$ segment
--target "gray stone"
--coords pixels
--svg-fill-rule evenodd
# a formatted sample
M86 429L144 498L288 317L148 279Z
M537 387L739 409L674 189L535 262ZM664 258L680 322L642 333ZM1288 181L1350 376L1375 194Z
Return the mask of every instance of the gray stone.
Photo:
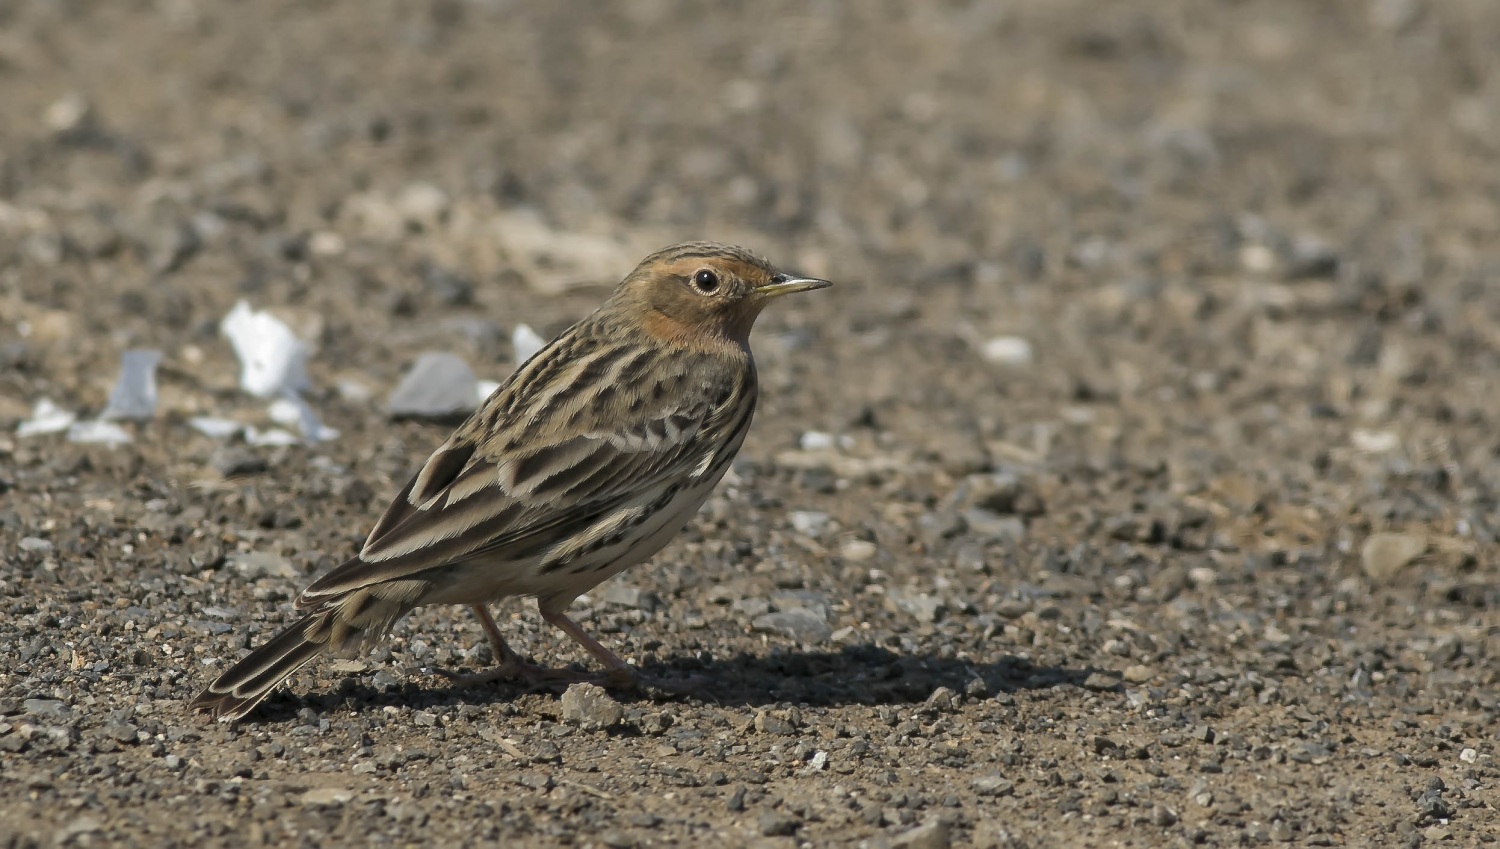
M755 730L760 733L775 735L787 735L795 732L795 724L790 718L778 715L782 712L775 712L757 711L752 724Z
M802 643L811 644L826 641L831 637L833 630L824 617L817 611L802 607L798 607L765 614L755 618L752 622L752 628L757 631L784 634Z
M794 835L800 827L800 821L795 817L772 810L763 811L758 817L757 822L761 835L769 837Z
M146 349L134 349L123 352L120 374L112 389L105 409L101 415L105 420L124 419L143 420L153 418L157 404L156 369L162 357L161 351Z
M888 588L886 595L889 605L896 611L910 615L924 623L936 623L947 613L947 606L942 600L925 593L920 593L899 588Z
M236 555L230 558L230 564L245 577L252 580L264 577L294 578L299 575L290 562L281 556L266 552L255 551Z
M102 821L95 817L87 815L81 815L72 819L69 823L58 829L54 836L56 845L60 846L67 845L73 842L75 838L97 833L103 831L104 826ZM20 845L26 845L23 841Z
M302 804L310 806L337 806L342 805L354 798L354 791L345 788L329 787L311 789L303 793L301 797Z
M951 844L951 829L946 820L935 818L893 837L889 845L894 849L947 849Z
M962 514L970 532L978 536L999 540L1022 541L1026 534L1026 526L1023 519L1014 515L1000 515L984 509L975 508L966 511Z
M771 593L770 600L775 609L782 610L787 610L795 608L806 608L825 620L831 614L831 608L826 595L815 591L807 590L783 589Z
M1392 581L1402 569L1426 551L1427 539L1420 535L1396 533L1376 533L1366 540L1361 549L1361 564L1365 573L1372 581L1382 584Z
M599 730L619 724L624 714L623 707L611 697L603 688L593 684L577 683L568 687L561 699L562 720L586 730Z
M731 605L731 610L736 613L753 618L768 613L771 609L771 605L768 600L761 598L741 598L735 600Z
M816 536L829 522L829 514L819 511L795 511L790 515L792 526L797 532L808 536Z
M1087 676L1082 685L1086 689L1096 691L1111 691L1117 689L1120 685L1122 679L1112 672L1093 672Z
M661 605L661 599L654 592L648 591L617 581L606 583L599 600L607 604L626 608L643 610L648 612L658 609Z
M468 413L476 407L478 402L476 377L466 362L456 355L444 352L427 352L420 355L393 391L387 402L387 412L393 417L440 418Z
M245 448L224 446L214 451L209 464L225 478L248 476L263 473L269 469L269 464L266 459Z
M28 715L59 722L67 722L71 720L73 714L72 709L62 702L54 699L31 698L25 700L22 704L24 712Z
M1013 782L998 773L994 773L974 779L970 784L977 796L985 797L1008 796L1013 794L1015 786Z

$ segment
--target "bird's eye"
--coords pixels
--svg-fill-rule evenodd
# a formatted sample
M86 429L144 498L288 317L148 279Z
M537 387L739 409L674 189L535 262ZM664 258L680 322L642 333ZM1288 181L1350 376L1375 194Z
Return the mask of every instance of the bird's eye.
M692 276L692 285L699 292L703 294L713 294L719 290L721 284L718 275L710 269L700 269Z

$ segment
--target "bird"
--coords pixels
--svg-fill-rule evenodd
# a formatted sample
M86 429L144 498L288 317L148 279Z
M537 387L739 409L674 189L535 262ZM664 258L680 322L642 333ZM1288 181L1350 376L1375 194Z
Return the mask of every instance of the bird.
M450 676L467 683L509 678L535 684L584 679L621 687L659 685L595 639L565 613L578 596L663 549L695 514L727 470L743 444L756 406L759 383L748 337L764 306L784 295L829 287L827 280L786 273L747 249L713 242L686 242L650 254L623 279L599 308L573 325L520 365L428 458L377 520L358 553L307 586L294 602L302 617L231 666L194 698L192 707L225 721L241 720L296 670L326 652L345 657L359 656L384 639L396 622L415 609L434 604L467 605L477 617L494 652L495 666L478 675ZM525 660L508 646L487 605L518 595L534 599L541 618L574 640L606 670L603 675L543 667Z

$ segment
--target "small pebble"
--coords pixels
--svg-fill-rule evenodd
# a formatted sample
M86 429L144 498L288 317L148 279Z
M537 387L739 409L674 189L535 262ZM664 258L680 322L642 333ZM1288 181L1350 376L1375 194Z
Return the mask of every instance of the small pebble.
M751 623L752 628L757 631L783 634L803 644L814 644L826 641L832 636L833 629L826 621L826 617L817 611L802 607L797 607L764 614L753 619Z
M769 837L782 836L789 836L795 834L800 827L800 821L796 818L771 809L763 812L757 817L758 827L761 835Z
M586 730L601 730L618 724L624 716L624 710L620 703L614 700L604 688L588 683L576 683L569 686L561 698L561 713L564 721Z
M386 409L390 416L398 418L441 418L471 412L477 406L476 379L474 373L462 358L446 352L427 352L420 355L400 381L387 400Z
M1392 582L1402 569L1426 551L1428 544L1427 539L1420 535L1397 533L1377 533L1369 537L1361 548L1361 565L1366 575L1380 586Z
M897 835L890 842L891 849L948 849L951 845L951 828L946 820L933 818L922 824Z
M981 351L982 357L988 362L1011 366L1025 365L1032 362L1034 355L1031 343L1020 337L1009 336L993 337L984 342Z

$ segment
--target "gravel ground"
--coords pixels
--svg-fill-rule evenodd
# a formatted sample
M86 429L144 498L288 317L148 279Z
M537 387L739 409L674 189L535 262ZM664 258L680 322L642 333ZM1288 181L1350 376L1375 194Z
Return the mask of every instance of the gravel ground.
M77 0L0 8L0 846L664 845L1075 846L1489 846L1500 829L1500 588L1495 546L1500 479L1500 168L1500 5L1487 0L817 3L210 2ZM478 624L460 608L421 611L367 660L314 663L240 727L205 722L184 702L249 645L288 621L295 592L355 549L380 509L449 426L388 417L387 396L423 352L453 353L486 380L510 371L517 323L550 335L585 313L646 251L689 237L741 242L839 286L765 315L757 336L762 412L731 477L672 548L575 605L584 625L646 670L709 676L698 697L529 693L504 685L452 690L437 668L483 668L490 658ZM238 392L235 359L217 324L240 298L281 315L314 345L308 401L340 437L314 446L256 446L200 435L187 420L211 413L267 427L265 404ZM125 350L161 349L160 412L117 448L16 433L41 397L90 419L103 408ZM581 654L518 602L498 611L516 646L545 663L582 663Z

